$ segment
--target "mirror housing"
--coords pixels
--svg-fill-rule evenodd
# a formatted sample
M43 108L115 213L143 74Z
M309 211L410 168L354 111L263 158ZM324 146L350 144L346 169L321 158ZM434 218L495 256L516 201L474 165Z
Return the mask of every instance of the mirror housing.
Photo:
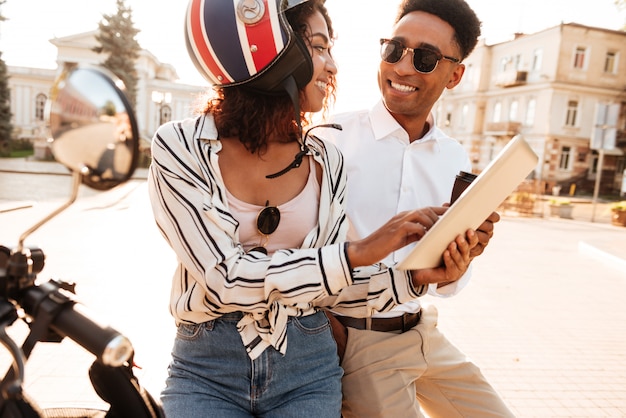
M114 75L103 68L78 66L64 70L51 89L48 117L52 139L52 151L56 160L75 173L81 173L81 183L98 190L108 190L130 179L136 168L139 154L139 137L138 128L134 113L124 92L123 83Z

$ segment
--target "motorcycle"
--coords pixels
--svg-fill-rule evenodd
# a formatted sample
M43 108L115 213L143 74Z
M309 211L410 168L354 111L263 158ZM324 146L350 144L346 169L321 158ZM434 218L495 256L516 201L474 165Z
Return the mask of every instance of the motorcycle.
M136 120L118 78L100 67L77 67L65 69L52 88L47 113L52 138L51 147L56 160L66 166L72 174L72 194L67 201L21 235L15 247L0 245L0 342L12 356L11 366L0 383L0 418L55 417L163 418L164 414L159 404L140 383L133 371L134 349L129 339L112 327L104 325L77 300L74 283L61 280L39 281L38 276L45 264L45 254L41 248L25 245L26 238L75 202L81 184L97 190L109 190L129 180L135 171L139 153L139 134ZM98 396L109 405L109 409L73 408L57 408L41 409L35 400L30 398L23 388L28 358L38 342L60 342L65 338L71 339L96 357L88 372L91 383ZM20 320L25 322L30 330L21 347L8 335L7 329Z

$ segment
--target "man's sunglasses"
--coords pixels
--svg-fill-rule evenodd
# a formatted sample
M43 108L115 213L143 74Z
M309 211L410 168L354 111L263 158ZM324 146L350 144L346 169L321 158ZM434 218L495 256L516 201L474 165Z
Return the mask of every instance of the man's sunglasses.
M258 232L263 236L264 240L260 245L251 249L250 251L259 251L266 255L267 255L267 250L265 247L269 239L269 235L275 232L280 222L280 212L278 208L274 206L269 206L269 200L263 209L258 213L256 223Z
M386 62L392 64L399 62L409 50L413 55L413 66L416 71L423 74L428 74L434 71L441 59L445 59L457 63L461 62L457 58L446 56L435 50L420 48L412 48L406 47L399 41L388 39L380 39L381 48L380 51L381 59Z

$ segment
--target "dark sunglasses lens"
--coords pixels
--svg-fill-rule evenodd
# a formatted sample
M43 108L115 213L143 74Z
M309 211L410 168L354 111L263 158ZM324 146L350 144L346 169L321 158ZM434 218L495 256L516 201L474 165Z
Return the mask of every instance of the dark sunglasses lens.
M381 49L380 53L381 55L381 59L388 63L394 63L398 62L401 58L403 53L403 49L401 45L395 42L389 41L384 41L381 45Z
M273 233L277 228L279 224L280 220L280 212L277 207L268 206L263 209L259 214L257 218L257 227L259 231L265 235L269 235Z
M433 71L436 67L439 58L437 54L433 51L426 49L415 49L413 52L413 63L416 70L423 73L429 73Z

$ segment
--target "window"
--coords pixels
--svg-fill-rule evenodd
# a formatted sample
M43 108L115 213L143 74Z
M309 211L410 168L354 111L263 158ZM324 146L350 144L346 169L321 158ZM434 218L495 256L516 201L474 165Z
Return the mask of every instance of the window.
M45 105L46 107L47 98L45 94L40 93L36 96L35 111L35 120L39 121L43 121L44 119Z
M571 147L565 146L564 145L561 149L561 153L559 161L559 169L564 170L570 170L571 166L572 156L572 151Z
M622 157L619 157L616 162L616 173L619 174L623 174L626 169L626 158Z
M168 122L171 121L172 115L172 111L170 106L168 105L163 105L160 110L160 124L163 124Z
M605 58L604 71L606 73L616 74L617 70L618 54L615 52L608 51Z
M511 103L509 110L509 120L512 121L517 121L518 119L518 110L519 104L517 100L513 100Z
M500 102L496 102L494 106L493 121L494 122L500 122L501 118L501 111L502 106Z
M591 158L592 160L590 165L589 172L592 174L597 174L598 170L599 157L599 153L593 149Z
M565 126L572 127L578 126L577 125L578 103L578 101L572 100L568 101L568 102L566 114Z
M542 49L536 49L533 54L532 69L536 71L540 70L542 65L542 57L543 53Z
M576 69L584 69L586 65L586 60L587 50L585 47L577 46L574 55L574 60L573 67Z
M502 57L500 61L500 66L499 71L502 72L506 72L509 61L510 63L510 58L508 57Z
M522 57L520 54L516 54L514 58L514 65L516 70L521 70L522 68Z
M526 116L525 121L526 125L533 125L535 116L536 108L536 100L533 98L528 101L526 112Z

